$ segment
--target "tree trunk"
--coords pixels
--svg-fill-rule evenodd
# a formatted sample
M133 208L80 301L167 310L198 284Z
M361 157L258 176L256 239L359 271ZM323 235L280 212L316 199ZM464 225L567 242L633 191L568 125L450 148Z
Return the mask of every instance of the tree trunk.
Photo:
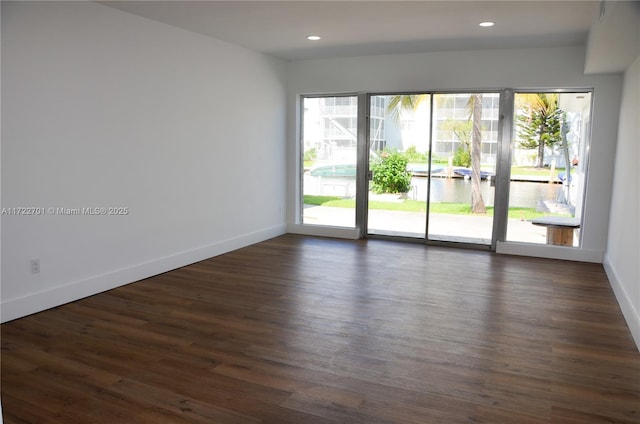
M543 136L546 132L546 125L543 123L540 128L540 133L538 143L538 152L537 163L536 168L540 168L539 169L544 167L544 153L545 145L544 141ZM543 119L547 119L544 117L543 115Z
M562 146L564 156L565 160L565 180L563 184L563 188L565 188L565 196L567 204L571 204L571 196L570 192L571 178L571 164L569 156L569 152L568 141L566 135L569 132L566 126L567 125L563 116L561 128Z
M486 213L486 208L482 196L480 188L481 176L480 167L481 169L481 129L482 107L482 98L481 94L474 94L472 97L473 106L472 115L473 125L471 149L471 182L472 186L471 197L471 207L472 213Z

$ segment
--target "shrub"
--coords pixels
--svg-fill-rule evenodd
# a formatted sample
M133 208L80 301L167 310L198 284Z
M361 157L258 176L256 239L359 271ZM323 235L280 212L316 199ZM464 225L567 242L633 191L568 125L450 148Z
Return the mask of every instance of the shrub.
M303 160L306 161L315 161L317 158L317 152L316 148L310 148L304 152Z
M432 154L432 158L431 159L432 163L437 164L448 164L448 159L447 157L443 157L435 154Z
M407 159L409 163L426 163L428 158L425 154L418 152L415 146L411 146L407 148L403 154L403 156Z
M383 152L379 161L372 166L373 176L373 190L377 193L404 193L408 192L411 186L411 174L407 170L407 158L396 152L391 153L387 152Z
M463 147L459 147L454 155L453 160L453 165L456 166L471 167L471 152Z

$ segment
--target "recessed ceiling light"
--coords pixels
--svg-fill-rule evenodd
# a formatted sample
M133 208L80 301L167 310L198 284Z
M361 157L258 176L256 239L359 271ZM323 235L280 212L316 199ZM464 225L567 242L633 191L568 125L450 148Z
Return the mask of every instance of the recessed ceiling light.
M311 35L307 36L307 39L312 41L316 41L321 39L321 37L316 35Z
M490 21L487 21L479 23L479 26L484 27L491 27L495 25L495 23Z

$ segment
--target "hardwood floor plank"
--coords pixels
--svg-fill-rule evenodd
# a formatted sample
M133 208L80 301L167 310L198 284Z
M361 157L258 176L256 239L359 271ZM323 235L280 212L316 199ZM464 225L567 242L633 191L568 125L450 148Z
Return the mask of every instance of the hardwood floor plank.
M163 388L127 379L110 386L108 390L121 396L143 399L148 406L155 408L147 414L145 419L164 414L165 418L158 420L161 422L170 418L174 419L178 416L185 422L194 422L201 423L222 422L232 424L251 424L259 422L259 419L251 417L192 399L183 396L169 388Z
M3 422L22 424L45 423L49 423L53 422L53 416L56 414L46 407L36 404L31 403L36 397L35 393L30 396L18 397L13 395L19 393L14 391L13 394L2 394L3 411Z
M562 423L640 423L640 358L601 265L529 258L377 240L344 240L286 235L65 305L1 325L2 402L5 423L100 424L122 423L323 424L350 423L382 424L467 423L517 424Z

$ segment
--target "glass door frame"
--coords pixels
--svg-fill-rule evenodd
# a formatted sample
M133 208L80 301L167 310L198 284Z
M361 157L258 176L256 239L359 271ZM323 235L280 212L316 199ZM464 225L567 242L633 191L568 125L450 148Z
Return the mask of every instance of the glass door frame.
M441 90L397 92L368 92L360 94L358 102L359 111L365 115L363 119L358 121L358 147L360 148L358 158L358 186L356 202L356 225L359 230L359 238L384 239L391 239L431 245L450 246L495 251L497 245L497 241L506 237L508 206L508 193L510 173L510 154L511 138L503 135L511 133L512 118L509 112L513 107L513 90L507 89L475 89L471 90ZM462 93L496 93L500 94L496 164L496 182L494 196L494 211L491 241L489 245L462 242L428 239L430 208L432 160L433 142L433 112L434 96L440 94L460 94ZM427 192L425 220L426 224L425 233L422 238L372 234L368 233L368 180L370 160L370 117L371 98L375 96L396 95L417 95L430 95L430 119Z
M369 234L368 229L368 212L369 182L371 173L370 164L370 154L371 150L370 135L370 129L371 98L375 96L400 95L430 95L430 111L433 106L433 92L425 91L409 91L407 92L367 92L359 94L358 103L359 110L364 114L363 119L358 121L358 145L360 149L358 159L358 169L357 180L358 188L356 196L356 225L359 230L359 238L368 238L391 239L419 243L424 243L427 239L426 231L423 238L417 238L405 236L397 236ZM433 123L430 119L429 128L429 153L428 158L429 164L428 173L429 177L427 185L426 226L425 228L428 229L430 183L431 165L431 152Z
M494 204L493 232L490 249L495 252L498 241L504 241L506 237L508 218L509 194L511 171L511 145L513 130L514 98L514 91L511 89L502 89L500 92L500 100L498 134L498 144Z
M360 237L359 226L361 222L358 213L358 199L360 195L359 191L362 186L359 181L362 164L360 161L360 152L362 141L360 132L362 123L362 119L365 114L362 109L363 105L361 99L362 93L350 92L338 93L306 94L299 95L298 113L299 119L297 142L298 153L297 164L297 198L295 214L296 216L296 224L303 225L308 228L313 227L317 227L321 230L317 234L322 234L326 230L331 229L335 229L340 233L346 234L355 230ZM357 153L356 168L356 194L355 227L339 227L328 225L319 225L304 223L304 207L303 203L305 187L304 186L304 149L301 147L304 141L305 127L305 99L315 99L338 98L341 97L357 97L357 127L358 131L356 139L356 149Z

